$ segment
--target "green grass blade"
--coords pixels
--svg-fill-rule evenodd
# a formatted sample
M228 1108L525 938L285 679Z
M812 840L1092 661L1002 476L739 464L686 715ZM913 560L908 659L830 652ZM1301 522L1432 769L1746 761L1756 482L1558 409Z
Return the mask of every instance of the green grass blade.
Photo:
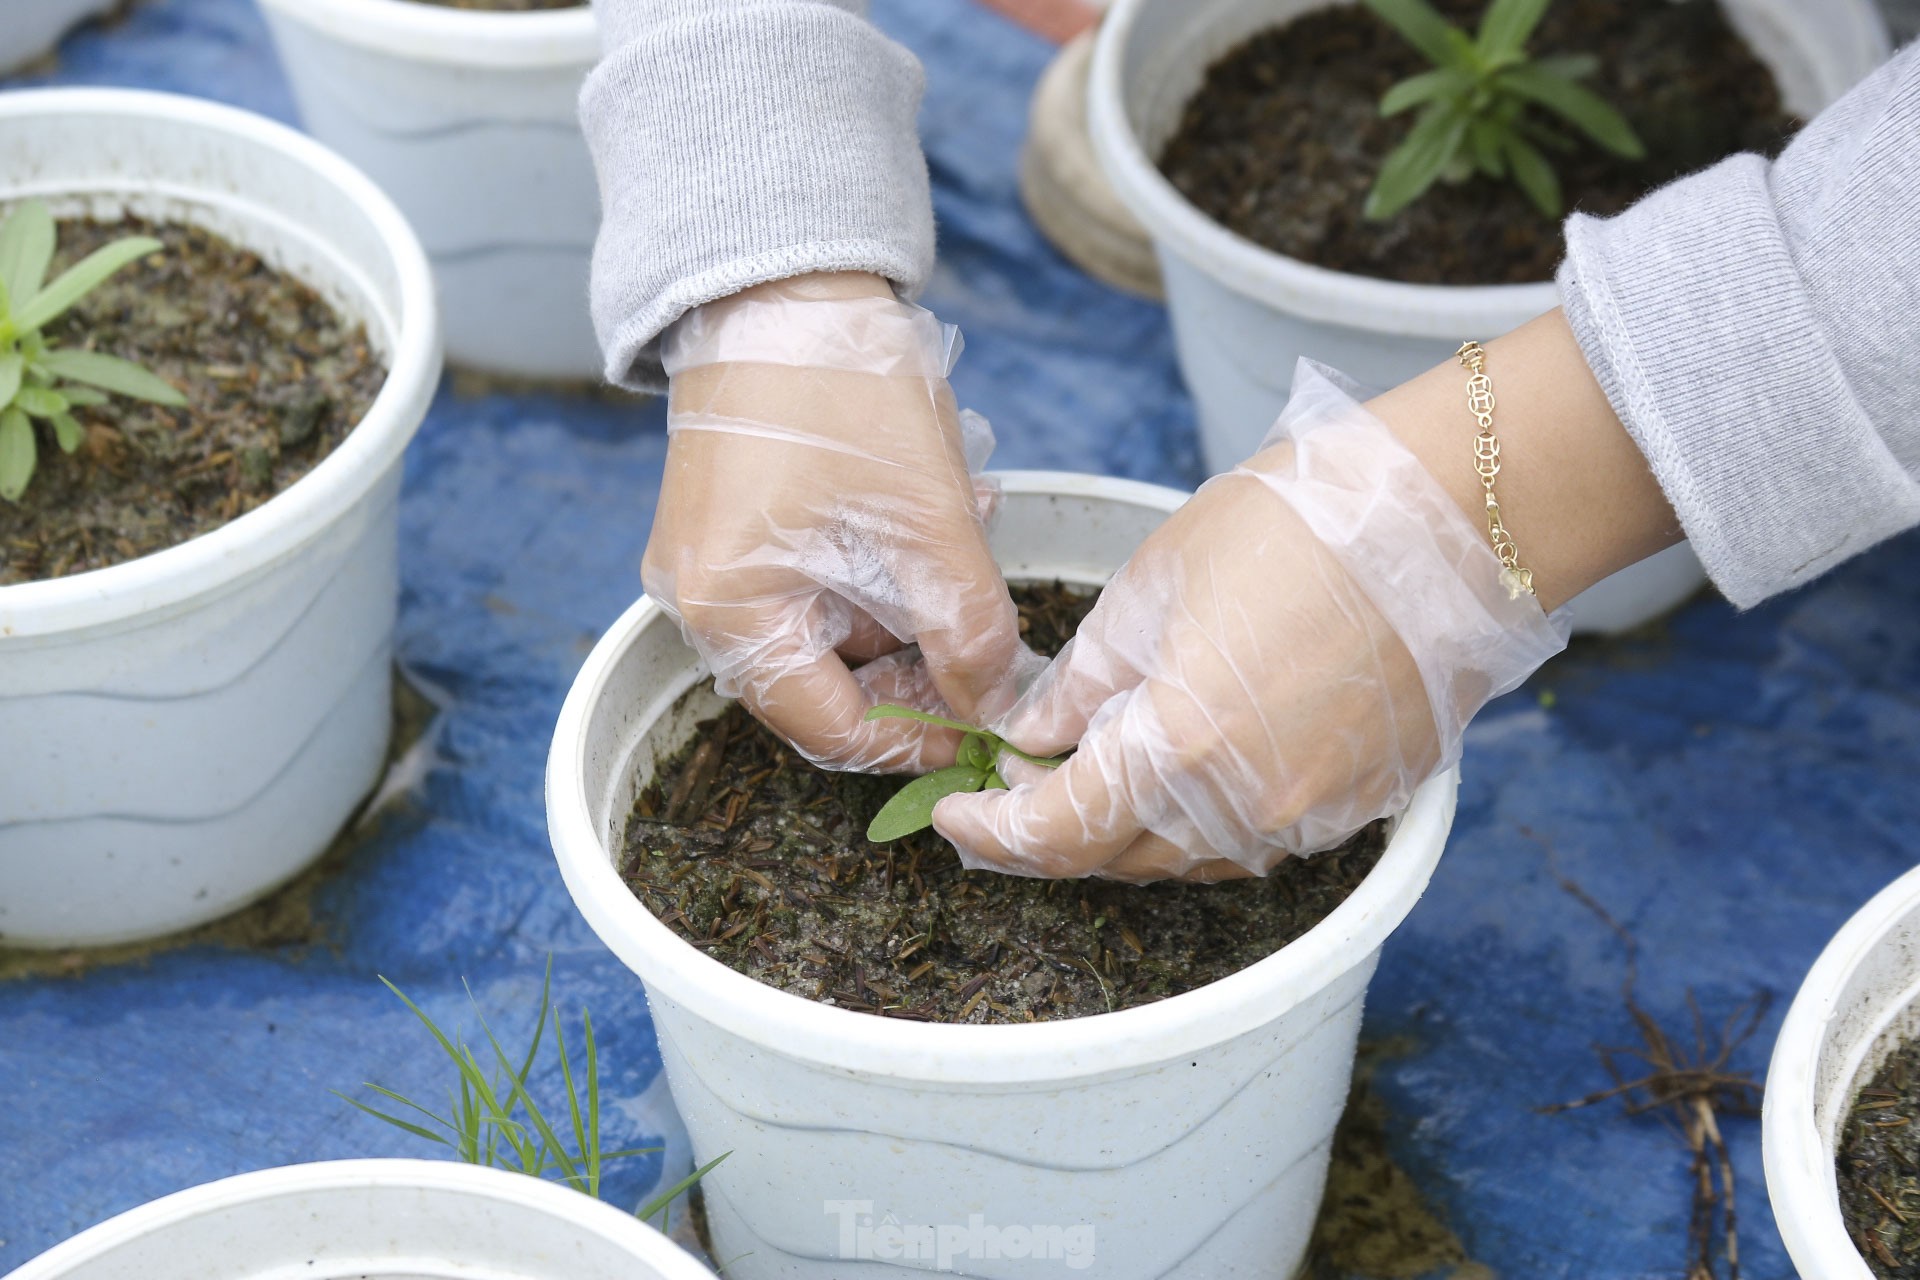
M1535 65L1525 65L1503 72L1497 82L1500 87L1546 108L1608 150L1629 160L1645 156L1644 146L1624 116L1597 95L1574 81L1550 74Z
M587 1164L590 1180L590 1192L597 1198L603 1163L600 1132L600 1104L598 1080L597 1046L589 1011L583 1006L581 1012L585 1045L587 1080L587 1145L582 1147L582 1155Z
M162 249L162 243L149 237L129 237L114 242L95 251L26 301L17 303L13 322L20 331L37 330L57 318L93 289L131 262Z
M37 446L32 425L24 412L13 406L0 411L0 497L10 502L19 500L30 480L37 464Z
M582 1110L571 1067L560 1020L556 1017L553 1030L564 1085L569 1116L575 1137L579 1163L584 1169L584 1177L589 1193L597 1197L598 1163L592 1159L585 1117Z
M603 1162L657 1153L663 1151L664 1147L655 1146L640 1148L628 1148L602 1153Z
M57 227L48 206L38 200L27 200L17 206L0 229L0 287L10 299L28 299L40 291L55 249Z
M649 1221L657 1215L662 1216L662 1230L666 1225L665 1214L674 1200L691 1188L722 1162L731 1155L730 1151L722 1154L692 1172L673 1186L645 1204L634 1215L642 1221Z
M355 1108L406 1132L441 1145L452 1145L445 1137L421 1126L382 1111L336 1090L334 1093Z
M102 353L76 350L54 350L46 353L38 362L59 378L81 383L113 393L169 407L184 407L188 400L177 388L135 363Z
M924 829L931 824L933 807L949 794L980 791L989 771L972 765L961 764L942 769L913 780L901 788L872 819L866 833L867 840L877 843L885 843Z
M553 1166L562 1169L566 1181L577 1183L581 1181L580 1172L521 1079L512 1075L512 1062L485 1018L481 1015L479 1023L502 1070L508 1073L511 1080L509 1102L518 1104L525 1111L528 1123L539 1138L543 1157L540 1163L544 1168L546 1155L550 1154Z

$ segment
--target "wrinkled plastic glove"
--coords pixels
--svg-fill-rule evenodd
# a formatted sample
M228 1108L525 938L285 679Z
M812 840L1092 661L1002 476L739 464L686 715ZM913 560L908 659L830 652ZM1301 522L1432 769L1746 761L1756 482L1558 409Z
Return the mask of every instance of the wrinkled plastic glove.
M934 810L935 827L960 849L965 864L1031 876L1214 880L1266 873L1284 858L1333 848L1371 821L1403 809L1419 784L1458 761L1464 725L1487 700L1511 689L1566 643L1567 615L1546 616L1533 596L1509 597L1485 535L1337 374L1302 361L1288 406L1259 454L1208 483L1141 546L1108 587L1072 641L997 729L1014 744L1041 757L1079 748L1054 772L1008 760L1002 771L1014 790L947 797Z
M951 763L959 735L900 720L863 722L870 706L892 701L977 722L1005 713L1040 662L1019 639L1016 610L988 547L986 524L996 493L979 475L994 442L984 418L958 411L946 380L959 335L923 309L886 297L847 297L802 279L768 286L702 306L669 329L662 348L670 383L669 446L661 497L643 565L644 585L710 667L721 695L735 697L813 762L835 769L919 772ZM920 660L898 650L917 642Z

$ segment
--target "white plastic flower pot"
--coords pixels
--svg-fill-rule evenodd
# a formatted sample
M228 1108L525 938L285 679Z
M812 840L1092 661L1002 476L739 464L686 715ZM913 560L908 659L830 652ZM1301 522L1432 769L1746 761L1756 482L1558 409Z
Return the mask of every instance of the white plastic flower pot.
M0 94L0 201L39 196L60 212L135 213L201 225L255 251L364 323L390 374L372 408L336 450L284 493L217 530L131 562L53 580L0 587L0 909L0 945L39 947L119 943L182 929L231 911L287 880L321 852L377 778L388 737L401 457L436 388L441 357L427 260L398 211L365 177L305 136L252 114L186 97L117 90L48 90Z
M1920 1032L1920 868L1906 873L1875 896L1836 933L1805 978L1781 1027L1766 1079L1762 1123L1765 1174L1773 1213L1793 1263L1803 1280L1872 1280L1872 1273L1847 1232L1839 1200L1836 1163L1840 1137L1855 1097L1896 1049Z
M54 49L66 32L85 19L105 13L113 7L115 0L0 0L0 74L11 72Z
M407 0L261 0L306 129L367 172L405 212L428 250L439 290L448 357L457 364L514 375L548 378L597 378L603 367L588 308L589 263L599 219L598 188L576 112L581 85L599 55L596 29L589 7L530 12L464 10Z
M1467 287L1401 283L1328 270L1272 252L1228 230L1199 211L1160 173L1155 162L1212 63L1256 32L1327 4L1323 0L1117 0L1098 36L1088 109L1095 150L1115 191L1156 241L1182 371L1195 401L1208 468L1219 471L1251 454L1284 404L1297 357L1308 356L1331 365L1371 387L1389 388L1445 360L1463 339L1497 336L1559 305L1553 283ZM1810 116L1871 71L1889 52L1886 28L1872 0L1724 0L1730 17L1760 57L1775 71L1789 109ZM1576 632L1612 633L1641 624L1677 605L1706 581L1696 556L1680 546L1617 575L1573 603Z
M722 704L709 695L678 705L708 674L668 617L644 597L597 644L571 690L557 728L546 781L550 832L567 887L592 929L644 981L672 1088L699 1162L732 1153L702 1184L716 1251L734 1279L907 1277L942 1268L982 1277L1057 1276L1073 1269L1115 1280L1169 1275L1288 1277L1303 1257L1323 1190L1332 1134L1346 1097L1365 993L1382 944L1422 894L1450 829L1458 776L1428 782L1397 821L1383 860L1344 904L1301 939L1236 975L1165 1001L1088 1018L1021 1025L932 1025L890 1020L822 1005L753 981L690 946L646 910L616 874L626 814L656 765ZM1009 578L1099 586L1186 495L1134 482L1058 473L1009 473L993 548Z
M649 1226L583 1193L516 1173L447 1162L404 1159L362 1159L286 1166L232 1177L166 1196L96 1225L23 1265L6 1280L400 1280L712 1280L714 1274Z

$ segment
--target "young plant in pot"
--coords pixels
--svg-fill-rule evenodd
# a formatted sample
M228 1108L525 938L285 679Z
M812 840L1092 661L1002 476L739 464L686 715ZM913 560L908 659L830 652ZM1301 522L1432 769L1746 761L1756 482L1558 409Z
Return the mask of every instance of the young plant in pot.
M359 175L300 135L243 112L159 94L64 89L4 95L1 107L0 178L0 725L0 739L35 744L0 776L0 945L42 947L124 942L187 928L237 908L287 879L323 850L378 776L389 731L399 457L438 381L437 332L425 262L396 210Z
M1869 0L1806 7L1783 0L1416 0L1231 0L1198 14L1180 0L1118 0L1099 36L1089 104L1095 148L1117 193L1156 239L1183 373L1195 396L1208 464L1218 470L1249 454L1283 404L1296 357L1308 355L1383 390L1445 360L1463 337L1503 333L1559 305L1551 274L1563 253L1558 218L1563 212L1616 213L1651 188L1741 150L1769 150L1884 59L1889 42ZM1689 596L1705 579L1690 550L1678 546L1599 585L1573 604L1576 630L1610 632L1640 624Z
M666 613L643 599L601 641L576 682L558 726L547 779L550 829L567 886L588 922L645 983L672 1089L700 1159L733 1152L702 1184L716 1249L736 1277L894 1275L945 1265L992 1277L1089 1264L1104 1274L1288 1274L1306 1249L1354 1056L1362 1000L1382 943L1420 896L1452 818L1454 775L1429 782L1395 821L1373 826L1341 850L1290 863L1268 878L1202 885L1033 880L962 869L954 850L922 827L936 791L991 786L1005 746L975 728L955 768L914 781L819 771L722 698ZM1028 643L1052 652L1077 628L1106 577L1186 496L1170 490L1086 476L1008 474L992 545L1014 587Z
M599 213L598 188L577 112L581 87L600 52L593 15L585 0L263 0L262 7L306 129L368 173L403 209L429 251L445 319L447 356L455 364L485 372L544 379L598 379L603 365L584 301Z

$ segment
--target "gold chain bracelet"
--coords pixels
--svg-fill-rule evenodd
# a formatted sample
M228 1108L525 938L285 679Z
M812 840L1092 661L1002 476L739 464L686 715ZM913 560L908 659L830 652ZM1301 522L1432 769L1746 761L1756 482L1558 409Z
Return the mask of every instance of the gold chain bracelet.
M1493 428L1494 397L1490 380L1484 371L1485 353L1480 342L1469 340L1461 345L1455 355L1470 374L1467 385L1467 403L1480 428L1475 441L1475 467L1484 491L1487 526L1492 547L1501 565L1499 579L1513 600L1535 591L1532 571L1520 566L1518 548L1503 522L1495 494L1495 479L1500 470L1500 444Z

